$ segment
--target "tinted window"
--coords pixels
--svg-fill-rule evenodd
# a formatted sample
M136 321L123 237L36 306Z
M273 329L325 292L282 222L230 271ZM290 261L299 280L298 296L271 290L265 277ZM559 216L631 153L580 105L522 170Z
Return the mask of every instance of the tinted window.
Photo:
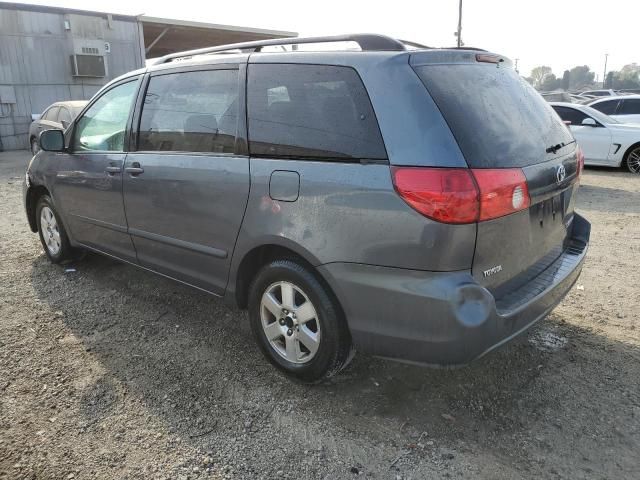
M55 106L50 108L43 114L42 119L48 121L57 122L57 116L59 109L59 107Z
M152 77L147 90L141 116L138 146L138 150L147 151L225 152L233 154L238 117L238 70L208 70L170 74Z
M520 167L539 163L571 152L565 149L560 150L555 154L545 152L549 146L574 142L571 134L546 101L512 68L477 63L471 64L433 65L415 67L417 72L448 123L470 167L476 168L507 167Z
M386 159L386 153L373 110L365 89L357 73L352 68L331 66L262 64L249 66L248 93L248 120L250 151L253 155L333 159L345 158Z
M70 124L72 119L71 114L67 108L63 107L61 107L59 112L58 115L58 122L63 123L61 122L66 122L66 125Z
M622 103L618 112L618 114L623 115L636 114L640 114L640 99L626 99L621 101Z
M567 121L571 122L571 125L581 125L583 120L586 118L590 118L589 116L578 110L568 107L553 106L554 109L558 114L563 121Z
M124 151L124 140L128 118L137 91L138 81L133 81L115 87L106 92L96 101L90 107L79 120L74 131L73 148L80 151L112 151L119 152Z
M610 115L614 114L617 106L619 102L618 100L611 100L609 101L604 101L595 103L590 105L593 108L605 114Z

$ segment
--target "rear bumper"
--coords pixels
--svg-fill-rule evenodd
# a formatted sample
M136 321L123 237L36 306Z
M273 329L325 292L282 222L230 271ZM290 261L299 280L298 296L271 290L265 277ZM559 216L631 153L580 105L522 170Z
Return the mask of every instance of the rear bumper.
M537 277L519 289L500 299L495 299L489 291L477 283L468 271L454 272L426 272L358 264L334 263L321 266L320 271L332 286L344 309L356 349L375 355L412 362L446 366L465 364L504 344L546 316L564 297L576 281L581 271L588 247L590 223L576 213L574 220L571 246L552 264Z

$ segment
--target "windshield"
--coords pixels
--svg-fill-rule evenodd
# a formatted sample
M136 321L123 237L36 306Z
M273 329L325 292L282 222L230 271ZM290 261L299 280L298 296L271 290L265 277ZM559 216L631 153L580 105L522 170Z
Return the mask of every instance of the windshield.
M593 108L588 106L583 106L583 112L589 115L599 122L605 124L610 124L621 123L613 118Z

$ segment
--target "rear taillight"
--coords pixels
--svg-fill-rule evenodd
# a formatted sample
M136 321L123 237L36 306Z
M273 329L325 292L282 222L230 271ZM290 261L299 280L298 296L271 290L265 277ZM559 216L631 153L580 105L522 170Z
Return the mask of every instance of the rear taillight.
M392 167L393 180L396 191L410 206L420 213L439 222L454 224L464 224L493 219L528 208L530 204L529 194L525 176L521 169L465 169L406 167Z
M471 223L477 221L479 212L478 193L477 188L469 170L464 169L407 167L392 167L393 178L395 189L408 204L420 213L439 222L458 224Z
M584 164L585 160L584 155L579 145L576 149L577 161L577 174L579 178L581 176L584 169Z
M472 171L478 185L480 192L480 212L479 221L489 220L500 217L528 208L530 204L530 200L526 178L521 169L473 169Z

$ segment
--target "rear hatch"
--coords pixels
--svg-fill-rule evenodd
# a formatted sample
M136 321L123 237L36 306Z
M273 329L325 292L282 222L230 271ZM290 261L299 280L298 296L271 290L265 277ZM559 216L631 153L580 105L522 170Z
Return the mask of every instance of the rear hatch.
M577 148L572 135L547 103L512 67L508 59L483 52L446 50L435 52L423 52L412 55L411 64L445 118L477 180L480 175L509 169L525 178L530 202L526 207L515 212L478 222L476 246L471 273L478 282L486 287L498 298L530 281L560 256L567 246L571 233L575 193L579 171Z

